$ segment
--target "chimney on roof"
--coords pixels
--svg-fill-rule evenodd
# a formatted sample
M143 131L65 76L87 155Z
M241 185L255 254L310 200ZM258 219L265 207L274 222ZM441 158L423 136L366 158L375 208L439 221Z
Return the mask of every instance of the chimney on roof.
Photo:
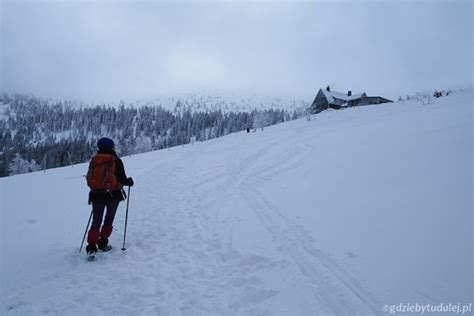
M352 95L352 91L350 89L347 93L347 96L351 96Z
M329 84L326 88L326 89L329 93L330 90L330 88Z

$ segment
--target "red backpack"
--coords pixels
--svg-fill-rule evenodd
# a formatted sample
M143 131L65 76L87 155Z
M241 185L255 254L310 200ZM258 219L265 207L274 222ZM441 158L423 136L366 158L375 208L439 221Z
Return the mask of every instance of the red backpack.
M122 184L118 182L117 178L115 174L116 169L115 156L108 154L96 154L90 161L89 167L86 178L87 184L91 190L97 190L114 191L122 189Z

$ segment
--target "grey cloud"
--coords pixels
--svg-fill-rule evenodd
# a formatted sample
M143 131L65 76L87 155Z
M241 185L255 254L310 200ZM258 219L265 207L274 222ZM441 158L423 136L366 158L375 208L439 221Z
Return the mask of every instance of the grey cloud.
M472 83L472 3L468 1L445 1L323 2L138 2L10 2L2 3L2 70L2 90L17 92L29 92L45 96L81 98L136 98L149 97L159 94L205 90L246 91L274 95L291 95L310 98L319 87L330 84L341 90L349 89L393 96L397 93Z

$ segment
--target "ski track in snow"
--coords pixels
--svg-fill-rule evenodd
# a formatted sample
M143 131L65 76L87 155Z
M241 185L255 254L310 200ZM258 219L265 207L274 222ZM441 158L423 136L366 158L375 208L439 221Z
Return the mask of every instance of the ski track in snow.
M136 185L131 190L127 250L120 251L123 234L123 218L126 202L120 204L111 241L115 248L109 253L99 253L95 262L85 263L85 254L63 244L31 259L42 259L29 265L41 270L25 279L22 284L8 284L2 287L1 304L4 315L40 314L82 315L86 314L189 315L315 315L381 315L381 303L363 284L328 253L319 248L314 236L293 220L262 189L267 183L283 181L288 174L299 170L303 173L314 167L309 157L314 157L318 151L317 133L336 133L338 128L327 124L310 133L313 122L309 122L295 133L287 133L284 126L279 127L278 138L268 131L251 134L240 133L212 141L190 145L124 159L127 173L134 177ZM66 184L83 182L76 170L63 179ZM81 214L78 231L83 232L87 212L80 210L84 205L75 207ZM359 126L368 123L364 120L350 121L352 112L348 112L346 125ZM288 306L299 306L299 310L287 310L281 300L292 301ZM378 110L383 113L378 118L392 117L390 110ZM329 123L335 113L330 113L325 118ZM29 225L39 225L37 221L29 219ZM70 240L76 242L79 236L74 235ZM248 239L241 234L249 230Z
M199 160L193 159L185 160L174 169L175 173L161 179L167 184L167 190L158 194L152 189L140 201L161 200L176 201L170 205L160 205L159 209L149 208L146 216L149 220L144 230L143 237L156 235L156 227L160 226L170 244L161 246L158 252L170 269L166 281L176 293L169 293L164 303L174 311L173 303L179 302L180 312L201 313L207 314L216 311L220 314L251 313L266 314L265 302L278 294L278 290L267 287L253 270L284 269L291 261L305 278L312 290L316 304L323 312L341 315L377 313L377 305L358 283L326 254L312 246L311 238L299 227L284 218L256 188L259 178L268 179L301 166L306 154L305 148L294 149L292 145L284 151L274 165L261 168L257 165L259 161L265 162L266 155L277 143L272 143L256 150L247 157L240 157L238 149L231 151L225 159L226 163L220 167L221 172L211 169L210 174L199 172ZM232 248L233 227L237 216L226 211L230 202L240 199L246 203L272 236L275 246L283 258L278 261L256 255L243 255ZM198 207L193 207L197 202L201 205L214 206L217 210L214 219L203 219ZM215 192L216 180L224 180L220 187L224 188L217 199L212 195L207 195L203 192ZM158 223L166 219L166 227ZM181 195L170 199L177 191ZM213 154L202 153L202 158ZM187 182L186 188L179 186ZM162 165L157 168L168 170ZM317 309L309 312L322 312ZM296 157L292 152L299 152ZM222 302L214 307L215 302Z
M291 222L280 213L277 206L273 204L258 190L257 186L260 178L270 182L274 177L301 166L307 153L308 147L299 146L299 148L289 148L283 151L278 160L273 159L272 165L252 170L253 165L247 166L247 170L240 166L240 175L236 179L238 189L243 197L249 204L261 222L273 236L280 251L289 256L298 267L301 273L306 276L311 285L315 300L326 307L325 312L341 315L361 314L366 315L372 312L378 314L379 304L375 303L373 299L358 283L358 282L345 271L326 254L313 246L312 238L304 232L303 228ZM268 160L265 156L270 148L278 145L275 143L243 161L251 162L262 161L263 166ZM290 143L291 140L281 140L282 143Z

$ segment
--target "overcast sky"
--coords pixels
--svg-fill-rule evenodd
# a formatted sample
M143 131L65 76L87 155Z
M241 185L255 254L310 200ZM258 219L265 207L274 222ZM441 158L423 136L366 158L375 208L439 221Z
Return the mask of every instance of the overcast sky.
M325 1L183 2L144 1L136 2L103 1L100 5L94 1L3 1L1 9L1 86L3 91L32 93L40 96L88 99L145 98L165 94L207 91L240 92L313 98L318 88L331 84L334 90L360 92L365 91L369 94L393 96L397 94L472 84L473 46L472 1Z

